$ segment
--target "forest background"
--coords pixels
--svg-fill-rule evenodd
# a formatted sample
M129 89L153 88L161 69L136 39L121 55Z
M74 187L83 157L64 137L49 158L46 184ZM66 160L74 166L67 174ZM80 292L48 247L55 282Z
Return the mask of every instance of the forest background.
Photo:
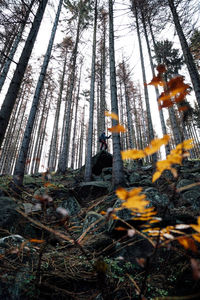
M142 24L142 13L139 17L139 23L135 22L134 2L114 2L114 25L116 66L120 115L120 120L127 129L127 133L121 133L122 149L135 148L143 148L153 140L149 137L149 118L153 125L154 136L163 136L158 108L156 92L153 87L145 87L145 83L150 82L153 75L150 66L153 62L154 69L158 63L174 64L169 78L178 74L186 76L186 82L191 83L171 14L170 7L167 1L163 4L159 1L135 1L138 11L142 10L146 19ZM65 1L60 16L53 46L44 83L42 87L42 93L39 100L37 113L29 149L29 153L26 159L26 172L32 173L49 168L53 170L57 168L61 159L66 126L65 114L67 107L68 88L72 68L70 64L73 55L77 22L76 14L80 14L82 1ZM90 96L92 50L94 3L89 1L83 1L83 5L88 11L82 26L77 54L73 92L73 96L70 115L70 134L66 153L67 167L77 168L84 164L88 147L87 143L89 120L89 108ZM19 93L13 114L15 128L12 132L7 131L2 150L1 161L1 173L13 173L15 164L20 150L34 92L43 60L43 56L47 48L59 1L48 1L42 22L26 72L30 82L24 83L25 87L23 97ZM1 8L1 18L2 52L2 71L6 62L11 61L10 69L5 78L1 93L1 103L6 94L17 62L20 56L30 29L37 6L37 2L9 2L3 1ZM99 151L98 137L101 131L111 126L109 119L101 116L104 110L111 110L110 97L109 66L108 51L108 18L106 14L108 7L104 1L98 1L97 40L96 51L97 55L95 71L96 75L95 90L94 119L92 155ZM192 41L194 41L195 46L194 57L198 68L199 66L199 37L197 28L199 23L199 1L174 1L184 31L191 49ZM172 136L171 147L181 141L181 133L180 116L174 106L176 116L172 122L172 113L168 114L168 108L163 108L166 133ZM13 58L9 58L13 43L16 39L21 22L20 15L32 4L31 12L27 20ZM197 146L199 137L199 130L193 117L193 128L188 129L191 137L195 136ZM102 72L102 38L105 30L105 70ZM144 23L147 26L147 35L153 61L150 62L145 36L145 31ZM190 101L192 107L195 108L194 92L186 98ZM141 65L141 53L139 49L138 36L141 40L143 60L143 72ZM68 46L65 70L63 74L64 50ZM155 52L155 40L160 44L160 54ZM102 94L102 76L105 76L105 94ZM22 115L18 118L20 105L25 106ZM152 30L148 29L148 18L152 20ZM159 154L160 158L165 156L164 146ZM194 157L198 156L199 149L196 145ZM150 104L150 112L147 108L147 97ZM166 47L168 39L168 53L164 51ZM112 144L111 140L108 148L112 151ZM179 133L175 132L176 126L180 129ZM106 100L105 105L101 103L102 99ZM56 121L57 132L54 131ZM63 90L60 95L61 85ZM53 163L51 159L53 155Z

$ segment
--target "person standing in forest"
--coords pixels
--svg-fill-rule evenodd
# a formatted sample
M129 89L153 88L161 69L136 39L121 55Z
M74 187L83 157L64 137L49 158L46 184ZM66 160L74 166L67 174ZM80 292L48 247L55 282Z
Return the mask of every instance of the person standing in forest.
M107 151L108 145L107 147L106 139L108 139L112 136L110 135L111 136L106 136L104 131L100 136L99 139L100 144L101 142L100 150L103 150L103 146L105 151L106 149Z

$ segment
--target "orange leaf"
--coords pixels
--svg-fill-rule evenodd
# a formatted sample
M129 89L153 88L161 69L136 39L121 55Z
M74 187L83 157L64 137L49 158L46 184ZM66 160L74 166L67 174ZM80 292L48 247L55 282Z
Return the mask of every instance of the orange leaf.
M164 64L161 64L156 67L158 68L156 68L159 73L165 73L166 72L166 68Z
M177 109L181 112L182 111L187 111L188 110L188 106L182 106Z
M158 75L159 76L154 76L150 83L147 85L152 85L156 86L160 85L158 86L164 86L164 83L161 77Z
M47 182L43 184L45 185L43 186L48 187L52 187L56 188L57 187L53 184L49 182Z
M144 258L136 258L137 263L142 267L145 267L146 261L146 259Z
M189 249L193 251L193 252L197 252L197 248L195 244L193 239L185 237L179 237L178 240L181 245L186 249Z
M128 230L126 228L122 227L118 226L120 227L116 227L115 230L119 231L123 231Z
M168 107L167 108L174 106L173 105L173 104L171 100L170 99L166 99L163 103L159 105L159 107L160 109Z
M123 125L119 124L110 128L108 128L109 131L113 133L127 132L126 131L126 130Z
M39 243L40 244L45 242L45 240L31 239L30 238L29 242L34 243Z
M110 117L113 119L117 120L118 122L119 120L119 118L117 114L113 113L108 113L110 112L105 111L105 116Z

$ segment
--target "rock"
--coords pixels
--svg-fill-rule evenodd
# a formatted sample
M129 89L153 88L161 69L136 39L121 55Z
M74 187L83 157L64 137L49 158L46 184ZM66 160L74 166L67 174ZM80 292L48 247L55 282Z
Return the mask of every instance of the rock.
M0 228L7 229L9 229L10 232L14 232L15 230L14 231L18 218L19 220L19 215L16 211L17 205L11 198L7 197L0 197Z
M104 182L105 181L110 181L111 183L112 179L112 168L110 167L106 168L103 168L102 171L101 176Z
M69 216L73 216L79 213L81 209L81 207L77 200L73 196L69 196L67 199L62 202L61 207L65 208L69 213Z
M185 191L182 195L182 199L185 200L185 206L186 206L190 205L193 209L198 210L200 209L200 190L196 190L192 189L192 190Z
M113 158L111 154L106 151L103 150L98 153L93 157L92 158L92 173L95 175L100 175L103 169L105 168L112 167L112 162Z
M147 178L143 178L145 179L142 179L139 183L141 187L150 187L148 186L152 187L155 185L153 184L151 179Z
M107 194L109 193L111 185L109 182L101 181L97 181L93 182L84 182L79 184L79 185L75 190L77 194L81 200L87 200L88 198L93 199L94 199Z
M145 165L147 166L143 166L142 165L141 170L146 171L152 171L153 169L152 165Z
M26 214L28 214L32 212L41 211L42 209L42 207L40 203L33 204L31 203L23 203L23 207Z
M178 181L177 185L177 189L188 186L189 185L194 184L195 182L194 180L184 179L180 179L182 180ZM193 191L194 189L200 191L200 186L199 185L192 187Z
M143 190L143 193L146 194L146 198L149 202L150 200L150 205L153 206L159 211L159 208L161 208L161 209L167 205L169 205L169 200L166 194L161 194L157 189L152 187L148 187ZM170 205L172 205L171 203Z
M21 243L25 241L25 240L22 236L15 234L16 235L12 235L4 237L0 239L0 248L6 248L10 249L8 248L15 246L13 247L18 247L22 244Z
M154 249L154 248L147 239L145 239L142 237L136 234L132 239L131 243L129 243L125 246L124 247L121 243L117 243L116 248L116 252L117 256L122 257L123 257L125 261L128 261L134 264L138 263L137 262L136 259L139 258L145 258L151 255Z
M100 252L113 243L113 242L112 238L108 235L104 233L99 233L97 234L91 236L93 237L86 239L86 240L84 244L84 248L90 251L94 252L95 249L95 252Z
M105 224L105 219L102 215L95 212L95 211L92 211L88 212L84 220L82 229L84 233L86 231L88 227L89 227L94 223L97 225L92 226L89 232L89 233L92 232L93 234L97 234L102 232L107 231L108 226L106 222Z
M33 199L32 198L33 202L38 202L37 197L38 196L42 196L46 194L47 189L44 187L42 187L38 189L34 192Z
M140 173L135 172L132 172L129 177L129 180L130 184L138 183L140 181L141 177L139 174Z

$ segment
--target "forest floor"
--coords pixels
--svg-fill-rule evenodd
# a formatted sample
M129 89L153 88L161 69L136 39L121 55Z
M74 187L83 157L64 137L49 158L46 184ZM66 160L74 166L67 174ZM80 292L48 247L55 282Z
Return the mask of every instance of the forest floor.
M153 187L148 180L152 175L152 168L137 169L137 174L146 181L146 187L151 193L157 189L161 195L167 195L169 200L173 198L173 208L169 210L160 226L165 227L184 223L186 229L182 234L182 244L177 240L180 230L174 228L177 232L168 232L165 239L160 236L150 237L143 233L145 222L125 220L124 227L119 230L115 230L120 220L113 220L101 214L102 211L107 211L116 204L117 198L113 190L106 190L103 185L97 189L92 186L83 187L82 177L79 171L68 170L66 175L54 174L50 176L48 173L31 176L26 175L23 192L20 199L15 198L9 188L10 176L4 176L0 177L0 201L4 202L8 199L12 199L16 205L13 210L7 211L4 217L0 218L1 227L0 252L0 298L4 300L15 299L78 299L97 300L118 299L122 300L135 299L200 299L200 244L191 238L192 228L187 229L188 224L196 222L200 212L185 204L185 200L180 198L180 194L174 195L173 188L176 183L166 184L166 180L160 180L159 185ZM57 207L66 207L66 203L73 203L70 212L70 216L65 214L65 209L59 217ZM157 205L158 217L166 210L166 206ZM193 171L195 183L199 181L197 168ZM3 223L9 214L11 216L10 223ZM140 180L130 185L136 187L142 181ZM132 231L127 231L126 222ZM38 209L37 200L42 204ZM2 207L1 216L5 213ZM4 239L9 236L9 240Z

